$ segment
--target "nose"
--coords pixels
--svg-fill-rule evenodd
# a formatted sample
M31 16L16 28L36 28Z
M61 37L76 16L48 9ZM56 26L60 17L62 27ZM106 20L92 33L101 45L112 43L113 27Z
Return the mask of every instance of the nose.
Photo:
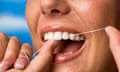
M45 15L63 15L69 13L70 9L70 8L67 2L65 1L67 0L40 0L40 5L41 13Z

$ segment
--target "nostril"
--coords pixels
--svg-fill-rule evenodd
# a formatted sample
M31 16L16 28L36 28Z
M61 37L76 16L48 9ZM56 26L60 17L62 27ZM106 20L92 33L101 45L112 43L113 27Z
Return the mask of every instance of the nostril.
M71 8L70 7L67 2L68 1L60 0L40 0L40 4L39 5L40 9L40 13L46 16L50 16L55 15L55 16L60 15L65 15L69 13Z
M56 9L52 9L54 10L51 10L51 14L59 14L60 12L60 11Z
M53 15L57 15L61 13L59 10L55 9L54 9L52 10L51 10L47 12L46 11L42 11L42 12L44 15L47 14Z

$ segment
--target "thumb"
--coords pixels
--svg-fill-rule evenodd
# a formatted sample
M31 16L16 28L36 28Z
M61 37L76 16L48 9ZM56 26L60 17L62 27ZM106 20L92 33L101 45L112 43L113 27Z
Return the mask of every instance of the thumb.
M107 26L105 30L107 34L110 41L110 48L114 57L118 67L118 68L120 72L120 31L113 27L112 26L108 26L108 28Z
M36 56L34 60L31 61L31 62L25 71L26 72L43 72L46 68L47 70L47 68L51 62L51 61L53 57L52 58L53 54L53 51L56 47L59 42L51 40L52 41L47 41L41 48L40 53Z

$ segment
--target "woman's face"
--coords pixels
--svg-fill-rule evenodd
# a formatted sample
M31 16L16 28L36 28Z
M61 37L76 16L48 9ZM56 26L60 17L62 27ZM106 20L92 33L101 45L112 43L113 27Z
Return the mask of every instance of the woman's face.
M30 30L34 46L35 50L37 50L42 46L40 45L44 45L44 36L46 33L46 37L50 37L52 39L56 39L61 40L61 41L55 49L54 51L55 55L51 70L53 72L108 72L112 71L113 72L114 61L111 54L109 49L108 40L104 31L102 31L86 34L80 36L78 42L75 37L70 37L71 33L74 34L74 33L83 32L91 30L105 27L109 25L113 25L113 27L116 23L115 16L115 1L117 0L28 0L27 9L26 13L28 25Z

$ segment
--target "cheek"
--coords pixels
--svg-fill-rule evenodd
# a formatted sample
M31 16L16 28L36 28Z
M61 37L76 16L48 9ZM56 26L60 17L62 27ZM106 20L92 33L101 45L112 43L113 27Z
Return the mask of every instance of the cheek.
M109 14L108 16L107 6L101 5L100 3L100 5L96 3L97 4L92 3L94 4L89 4L87 5L86 10L84 10L86 9L82 10L82 12L84 16L83 16L86 21L88 26L91 27L99 27L97 28L104 27L107 23L105 22L108 22L108 18Z
M40 38L37 33L38 22L40 14L40 8L39 10L40 6L39 8L39 2L37 2L37 0L36 1L32 0L30 0L27 5L26 9L26 13L27 23L28 24L31 35L33 43L35 48L39 48L41 43L40 40Z
M113 19L109 19L111 14L113 14L111 12L112 10L110 4L104 1L97 0L99 1L91 0L89 1L88 0L82 1L80 3L80 1L76 3L71 4L73 5L74 12L75 10L77 14L82 18L84 18L82 19L86 22L86 26L96 28L104 27L104 26L108 25L110 20L111 20Z
M36 33L36 28L37 26L40 13L39 4L39 2L30 0L27 5L26 10L26 16L28 24L29 27L31 32L34 33Z

